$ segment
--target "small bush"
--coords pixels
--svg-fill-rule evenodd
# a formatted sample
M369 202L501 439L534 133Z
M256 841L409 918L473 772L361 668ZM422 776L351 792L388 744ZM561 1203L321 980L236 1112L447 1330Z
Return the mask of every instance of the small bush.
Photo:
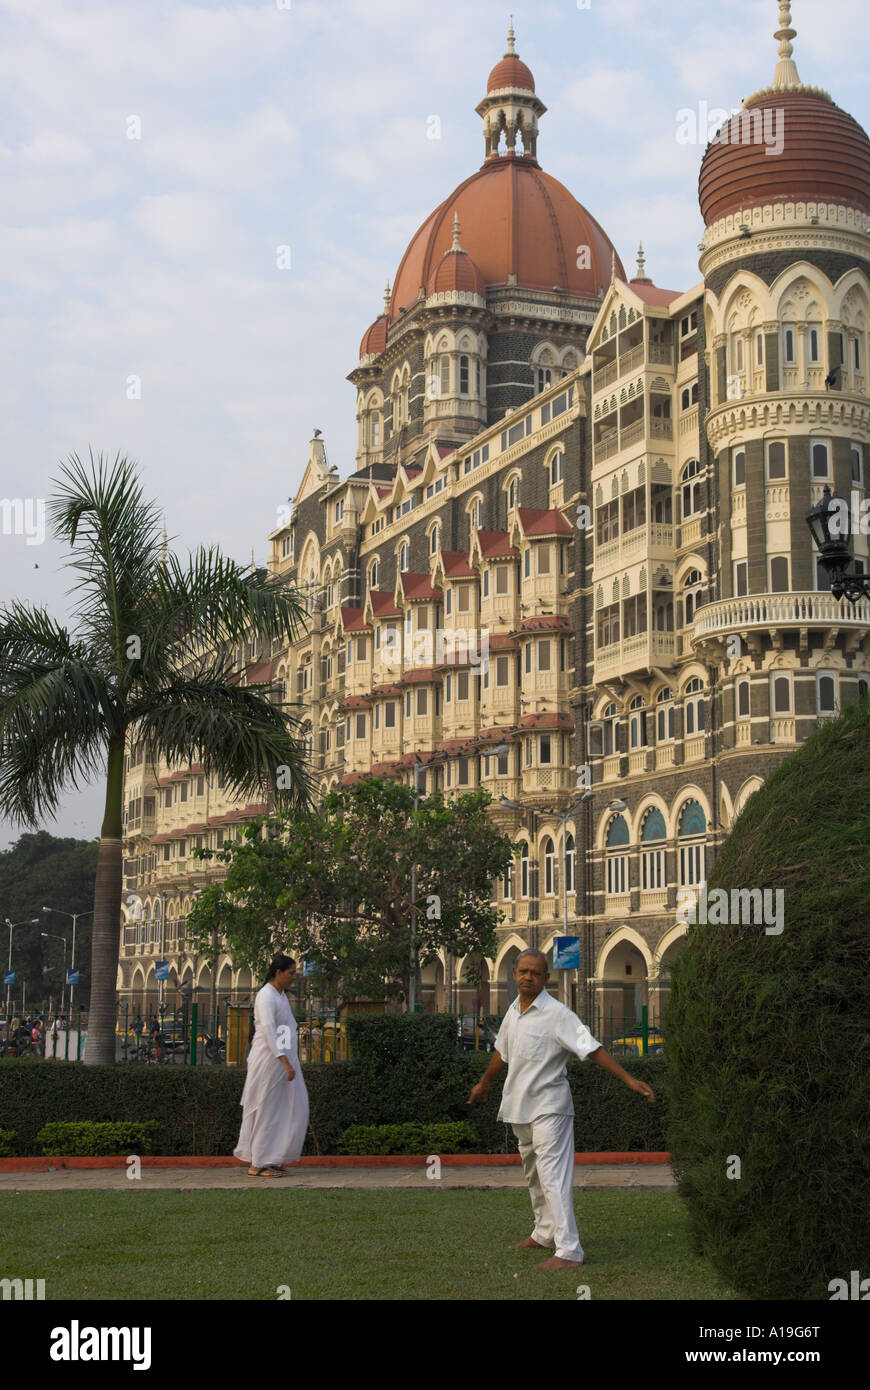
M149 1153L153 1151L155 1133L159 1128L155 1122L82 1122L52 1122L45 1125L35 1136L44 1154L70 1156L108 1156Z
M6 1129L0 1128L0 1157L10 1157L15 1155L15 1147L16 1131L11 1129Z
M427 1124L413 1123L367 1126L358 1125L348 1128L340 1137L337 1147L338 1154L369 1155L427 1155L431 1153L444 1154L479 1152L480 1137L472 1125L465 1121Z

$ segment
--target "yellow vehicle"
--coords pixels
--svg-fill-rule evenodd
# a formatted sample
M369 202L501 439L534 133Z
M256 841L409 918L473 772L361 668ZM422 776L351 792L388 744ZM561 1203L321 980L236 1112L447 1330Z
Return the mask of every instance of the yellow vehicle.
M614 1040L608 1050L613 1056L643 1056L643 1033L638 1029ZM650 1027L647 1031L647 1055L660 1055L663 1051L664 1040L662 1032L658 1028Z

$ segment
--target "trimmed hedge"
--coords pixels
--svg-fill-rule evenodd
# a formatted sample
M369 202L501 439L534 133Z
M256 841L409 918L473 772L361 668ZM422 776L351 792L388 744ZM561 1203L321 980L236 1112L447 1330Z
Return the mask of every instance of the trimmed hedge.
M353 1060L303 1067L312 1110L304 1154L334 1154L344 1132L352 1126L470 1121L480 1135L480 1152L501 1153L517 1150L511 1129L496 1119L502 1090L498 1083L484 1100L468 1106L469 1091L489 1065L490 1055L456 1051L456 1019L445 1015L357 1017L348 1021ZM0 1123L17 1131L17 1153L38 1155L37 1133L51 1121L152 1121L156 1126L153 1151L165 1155L227 1155L236 1147L241 1121L240 1099L245 1076L244 1068L145 1067L132 1064L98 1067L49 1060L0 1058ZM624 1059L625 1070L652 1085L658 1100L654 1106L591 1063L568 1062L568 1077L575 1103L577 1149L589 1151L666 1150L667 1108L663 1087L664 1057Z
M466 1122L422 1124L413 1123L372 1126L352 1126L341 1136L337 1148L338 1154L359 1155L411 1155L479 1153L480 1139L473 1126Z
M76 1122L52 1122L45 1125L35 1137L44 1155L71 1156L107 1156L153 1153L154 1134L158 1126L152 1122L105 1122L82 1121Z
M0 1129L0 1157L8 1157L15 1156L15 1143L17 1136L15 1130Z

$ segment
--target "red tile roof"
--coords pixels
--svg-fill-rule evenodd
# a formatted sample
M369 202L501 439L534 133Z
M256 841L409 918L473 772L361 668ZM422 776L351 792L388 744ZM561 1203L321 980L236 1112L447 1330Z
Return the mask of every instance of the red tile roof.
M461 752L472 754L475 752L473 737L471 736L464 738L458 738L446 741L442 743L440 751L447 754L449 756L453 756Z
M631 281L628 286L634 294L645 302L653 306L666 306L681 295L683 291L673 291L656 287L650 283L645 282Z
M342 606L341 611L342 623L345 631L351 631L367 629L369 625L366 621L363 609L358 607Z
M468 562L468 556L466 552L454 552L442 551L441 555L445 575L451 577L460 577L477 578L477 571L471 568Z
M556 509L541 509L519 508L518 513L521 525L525 535L532 536L573 535L573 529L562 513Z
M525 729L537 729L570 731L574 729L574 722L568 714L551 712L528 715L520 719L518 727Z
M381 697L392 696L399 696L403 693L399 685L395 684L384 684L374 687L366 699Z
M440 600L442 596L442 590L432 586L430 575L410 572L403 572L400 576L403 594L406 600Z
M519 558L519 550L511 545L508 531L490 531L481 529L477 533L482 555L488 558L497 556L514 557Z
M489 638L489 645L490 651L514 651L518 650L518 643L512 635L508 634L491 634Z
M370 590L370 596L373 614L377 617L402 617L402 612L396 605L393 593L385 590Z
M556 630L561 631L569 631L571 627L569 618L559 615L539 615L522 621L517 632L526 632Z
M374 776L395 776L399 775L400 765L395 761L387 761L373 765L370 773Z
M491 744L496 745L501 742L508 741L518 735L517 726L511 726L494 726L481 730L476 737L478 743L484 745Z
M346 774L340 779L340 785L345 786L350 786L355 784L362 780L363 774L361 773L356 772L352 773Z
M369 697L366 695L350 695L340 702L340 708L345 709L369 709Z
M405 685L438 682L442 680L441 674L432 668L420 668L407 671L401 678L401 683Z
M270 680L272 671L272 663L270 659L264 659L257 663L253 663L246 668L246 677L248 684L258 683Z

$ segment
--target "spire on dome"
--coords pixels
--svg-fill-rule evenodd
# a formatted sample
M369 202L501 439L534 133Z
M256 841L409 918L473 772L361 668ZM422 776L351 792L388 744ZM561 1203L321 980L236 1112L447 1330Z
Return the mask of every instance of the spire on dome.
M517 53L515 31L511 14L507 40L507 48L502 57L489 74L486 95L475 109L484 118L484 131L487 160L499 158L502 138L506 145L505 154L535 160L539 118L548 109L536 95L533 74ZM517 141L521 142L521 148L517 149Z
M796 35L796 31L792 26L791 5L790 0L777 0L779 7L779 28L773 36L779 41L779 60L776 67L772 86L779 91L802 87L801 80L795 63L792 58L793 48L791 41Z
M642 243L639 243L637 258L637 267L636 274L633 278L633 283L640 283L651 284L652 282L645 272L645 256Z
M454 216L453 227L453 237L451 251L461 251L460 238L460 219L457 211Z
M384 298L384 314L388 316L390 311L391 289L389 279L386 284Z
M516 54L515 41L515 36L513 24L513 17L511 14L510 19L507 44L508 43L507 51L505 57Z

